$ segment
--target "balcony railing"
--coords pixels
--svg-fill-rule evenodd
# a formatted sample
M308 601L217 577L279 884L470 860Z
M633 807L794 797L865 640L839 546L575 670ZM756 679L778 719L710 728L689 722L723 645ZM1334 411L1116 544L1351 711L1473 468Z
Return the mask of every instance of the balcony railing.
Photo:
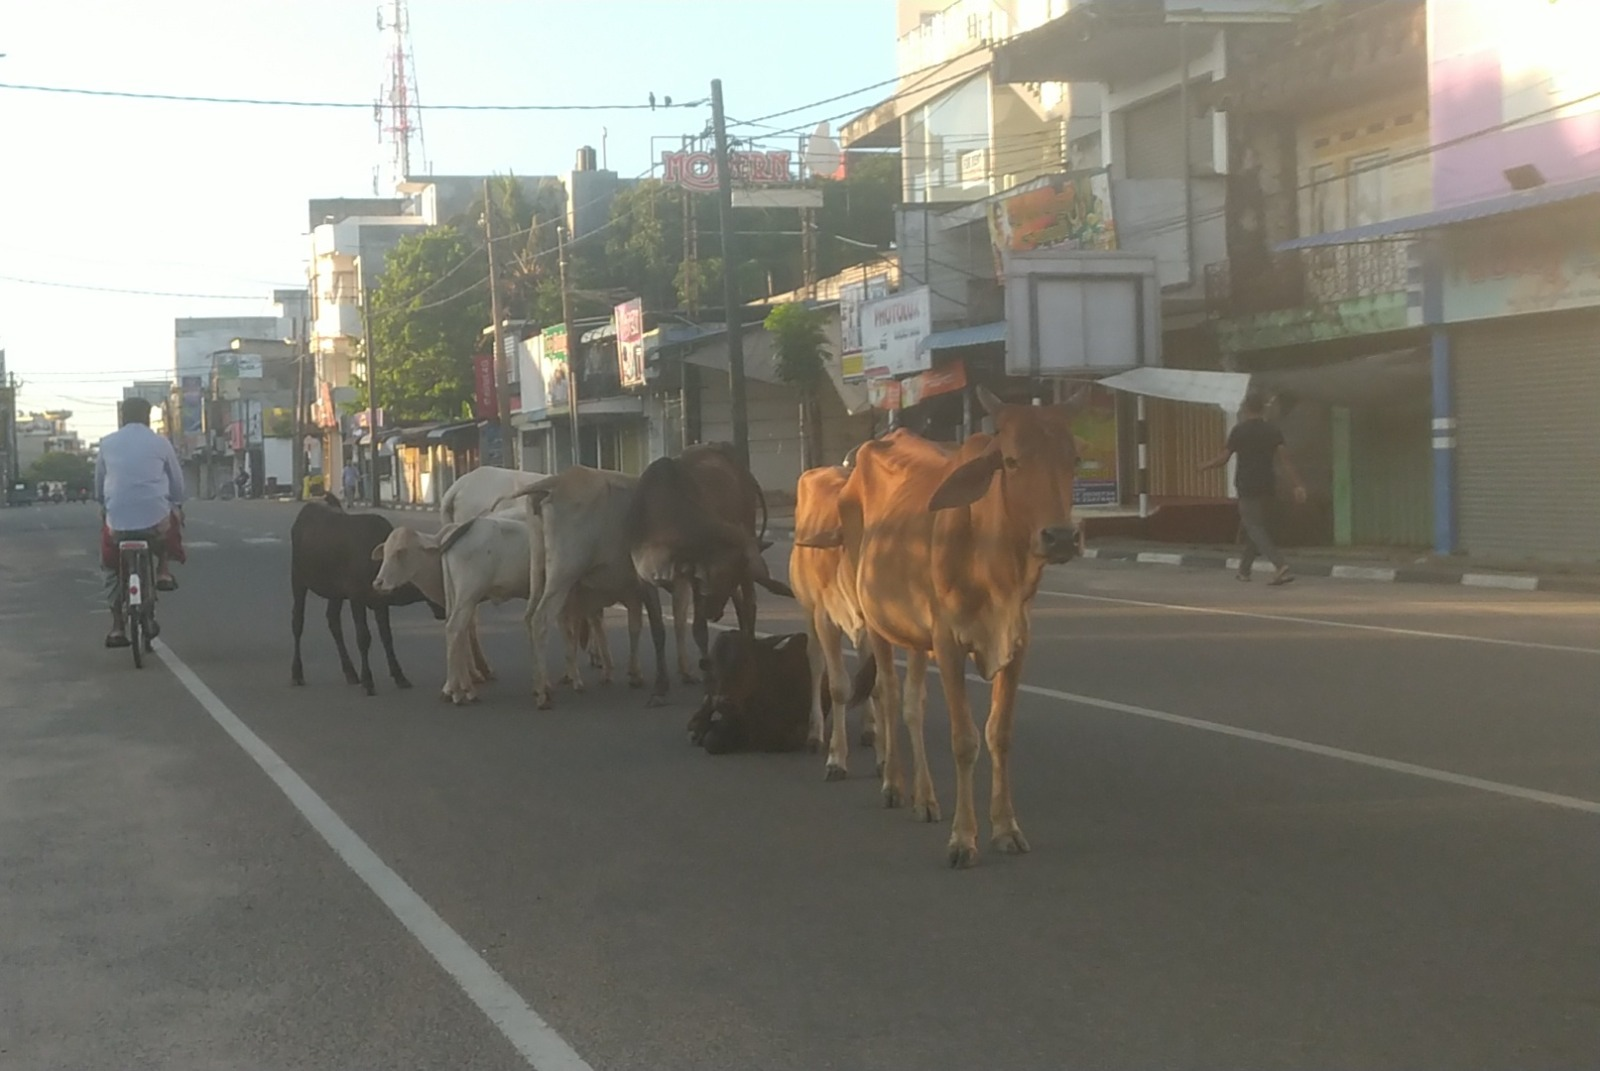
M904 75L945 61L981 46L1007 39L1014 31L1010 15L991 0L958 0L947 8L926 16L921 25L901 36L897 43L897 61L900 74Z
M1248 267L1235 259L1208 264L1205 269L1205 296L1207 308L1214 317L1238 316L1303 306L1326 306L1354 298L1368 297L1404 291L1408 286L1409 242L1402 240L1384 240L1269 254Z

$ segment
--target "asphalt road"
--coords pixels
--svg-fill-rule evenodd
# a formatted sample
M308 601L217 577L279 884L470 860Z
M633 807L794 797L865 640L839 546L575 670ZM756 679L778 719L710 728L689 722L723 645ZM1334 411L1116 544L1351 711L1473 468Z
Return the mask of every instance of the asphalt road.
M856 751L850 781L824 783L820 755L706 757L681 732L695 696L680 686L664 711L622 686L558 693L554 710L533 711L518 606L485 611L485 647L501 677L471 709L441 706L442 630L422 606L396 612L399 657L418 687L399 693L379 667L376 699L343 683L319 607L308 613L305 689L289 687L288 504L195 503L181 591L163 598L163 658L137 673L126 651L103 650L91 507L63 505L0 511L0 1068L622 1069L1455 1068L1595 1068L1600 1052L1600 602L1543 594L1304 580L1283 590L1235 583L1228 574L1087 562L1052 570L1038 601L1015 752L1017 812L1034 851L954 873L943 866L947 830L881 808L868 754ZM954 795L938 682L930 688L929 742L946 817ZM763 629L793 630L793 604L767 601Z

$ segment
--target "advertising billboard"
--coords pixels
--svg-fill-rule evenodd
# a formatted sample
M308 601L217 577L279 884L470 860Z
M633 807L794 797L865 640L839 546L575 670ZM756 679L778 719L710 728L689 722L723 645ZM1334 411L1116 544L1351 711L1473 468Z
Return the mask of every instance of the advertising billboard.
M644 386L646 381L643 335L642 300L637 298L614 307L614 318L620 385L624 388Z
M871 378L902 376L931 368L931 353L921 345L932 332L930 289L925 286L863 303L861 314L861 346L865 375Z
M558 325L544 329L542 336L542 351L540 357L540 373L545 386L546 409L550 412L565 412L569 406L568 338L565 325Z

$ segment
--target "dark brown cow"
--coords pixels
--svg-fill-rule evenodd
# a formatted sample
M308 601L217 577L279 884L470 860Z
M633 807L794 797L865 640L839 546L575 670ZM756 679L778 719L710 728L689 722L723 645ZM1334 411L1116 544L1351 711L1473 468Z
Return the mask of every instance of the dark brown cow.
M806 745L809 710L805 688L810 673L805 634L791 634L755 639L738 632L723 631L712 641L705 665L705 700L688 725L691 741L713 755L739 751L785 752L799 750Z
M690 666L684 629L685 611L693 598L693 630L701 661L706 657L708 644L707 622L720 620L730 599L734 602L741 632L754 637L756 584L776 593L792 597L789 587L773 579L763 559L766 504L756 479L736 460L730 444L713 443L689 447L680 456L657 459L642 473L627 522L627 536L636 570L641 579L672 591L680 674L687 683L697 679ZM758 531L756 520L759 511L763 523Z
M967 695L965 668L969 655L983 679L993 682L986 732L993 775L990 808L994 847L1013 854L1029 850L1014 813L1009 768L1015 700L1029 639L1029 611L1046 565L1070 560L1081 548L1071 517L1077 449L1069 422L1076 404L1036 407L1005 404L980 387L978 397L996 423L995 435L975 435L953 452L902 431L862 446L839 499L843 546L856 580L856 593L879 668L891 667L895 646L908 652L904 713L910 728L916 765L913 802L920 816L932 822L939 812L922 736L928 656L936 657L950 717L958 789L947 860L964 868L977 862L973 774L980 743ZM885 732L885 802L894 806L904 797L893 732ZM892 672L884 672L884 709L892 710L898 685Z
M388 520L375 513L348 514L336 498L330 494L320 501L309 501L296 517L291 530L292 631L293 639L292 683L304 685L301 644L308 591L327 599L327 619L347 681L362 684L369 696L376 693L369 661L371 640L366 610L373 609L391 675L398 688L411 688L394 654L389 608L427 600L416 586L408 583L384 595L372 587L379 567L372 559L373 550L383 544L393 527ZM342 609L346 600L351 604L360 659L359 675L349 656L342 632ZM433 604L434 616L443 618L443 608Z

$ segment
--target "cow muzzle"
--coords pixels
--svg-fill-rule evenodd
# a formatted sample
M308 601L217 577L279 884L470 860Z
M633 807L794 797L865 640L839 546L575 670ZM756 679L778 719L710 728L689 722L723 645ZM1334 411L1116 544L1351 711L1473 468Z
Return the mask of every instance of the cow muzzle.
M1082 537L1079 528L1073 525L1064 525L1041 529L1039 535L1039 544L1042 556L1051 564L1060 564L1071 560L1079 555L1082 549Z

